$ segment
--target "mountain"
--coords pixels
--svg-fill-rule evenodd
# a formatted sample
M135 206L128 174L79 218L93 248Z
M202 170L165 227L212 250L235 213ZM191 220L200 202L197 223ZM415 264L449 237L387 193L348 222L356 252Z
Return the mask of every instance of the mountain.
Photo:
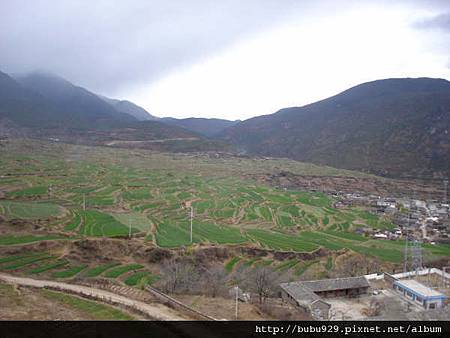
M47 125L58 124L60 119L57 113L50 103L41 95L25 88L7 74L0 71L0 119L2 124L7 123L11 125L20 125L26 127L30 127L34 125Z
M158 118L154 116L147 111L143 108L137 105L132 102L126 100L122 100L112 99L104 96L98 95L99 97L112 106L118 111L123 113L128 114L134 117L140 121L154 120Z
M222 119L210 118L191 118L179 119L168 117L164 118L161 118L160 121L164 122L164 123L181 127L194 132L208 137L212 137L220 133L225 129L234 125L240 121L231 121Z
M56 119L64 121L74 127L87 127L92 128L95 122L100 129L103 124L113 124L136 121L136 119L128 114L119 111L93 93L66 80L55 75L41 72L36 72L16 77L16 81L21 84L23 88L38 94L45 99L55 112L56 110L59 116L55 116Z
M330 98L301 107L284 108L273 114L249 119L226 129L221 134L222 138L233 143L246 152L267 156L284 157L342 168L364 171L394 177L450 177L450 82L442 79L420 78L396 78L375 81L358 85Z
M56 140L72 143L150 149L162 151L178 151L182 152L218 150L228 149L228 145L221 141L207 139L196 133L181 127L164 123L158 120L142 120L131 115L148 112L130 102L111 99L100 97L84 88L77 86L62 78L55 75L39 72L13 77L0 71L0 136L27 137Z

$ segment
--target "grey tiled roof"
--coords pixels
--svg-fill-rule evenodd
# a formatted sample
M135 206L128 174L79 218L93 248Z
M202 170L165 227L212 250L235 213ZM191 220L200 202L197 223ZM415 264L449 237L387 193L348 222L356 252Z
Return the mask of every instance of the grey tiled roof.
M367 280L363 275L359 277L350 277L346 278L326 279L322 280L308 281L298 282L309 289L314 292L329 291L347 289L356 288L369 287L370 286Z
M366 277L362 276L360 277L354 277L329 279L310 281L300 281L280 284L281 288L297 301L300 303L310 303L321 298L314 292L329 291L366 287L370 287Z

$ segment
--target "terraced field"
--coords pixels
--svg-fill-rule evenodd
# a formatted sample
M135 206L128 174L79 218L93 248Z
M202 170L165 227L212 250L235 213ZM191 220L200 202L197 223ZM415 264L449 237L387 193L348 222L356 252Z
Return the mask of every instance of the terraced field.
M106 237L127 236L130 230L129 227L116 220L113 216L96 210L87 210L85 211L80 211L81 218L83 221L80 230L80 234L86 236L102 236ZM131 226L131 233L139 232L139 230Z
M140 287L151 284L159 280L159 276L145 269L143 265L134 263L130 264L123 264L115 262L97 265L95 263L89 264L82 264L59 258L54 255L47 252L35 252L19 255L7 255L0 258L0 271L11 272L27 275L35 275L44 276L47 278L64 279L79 278L105 278L114 279L129 286L133 286Z
M27 235L0 235L0 246L5 245L9 245L26 244L36 242L51 240L70 240L71 238L63 236L55 235L45 235L41 236Z
M61 215L63 209L59 206L53 203L21 201L11 200L0 200L0 214L8 218L28 219L32 219L54 217Z
M29 221L38 220L54 233L68 234L67 238L84 237L112 237L127 238L131 230L132 236L162 247L172 248L190 245L190 209L194 209L192 244L250 245L281 251L311 252L322 247L332 250L347 249L394 263L401 259L401 243L373 241L355 234L354 230L361 227L369 227L377 229L394 227L390 222L360 208L334 209L332 197L319 193L279 189L264 185L248 178L249 174L278 172L282 169L295 173L323 175L365 175L286 160L262 160L238 158L215 159L205 155L181 155L153 153L142 150L125 150L23 141L12 141L0 149L2 159L0 166L0 188L6 191L0 199L0 216L8 221L8 234L0 236L0 245L24 244L59 238L44 233L25 235L17 233L12 221L18 219ZM448 245L424 246L425 253L433 257L450 256Z

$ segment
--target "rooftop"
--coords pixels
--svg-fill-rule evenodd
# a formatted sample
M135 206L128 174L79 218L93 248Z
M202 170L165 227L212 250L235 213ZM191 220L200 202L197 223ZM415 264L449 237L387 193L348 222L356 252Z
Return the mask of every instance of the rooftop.
M401 286L402 286L418 294L419 294L425 298L430 297L446 297L445 295L426 286L415 280L399 280L394 283Z
M359 277L354 277L330 279L307 281L300 281L280 284L281 288L299 302L306 303L311 303L316 300L321 298L313 292L318 292L338 290L357 288L365 287L369 287L369 284L367 280L363 275Z
M308 281L298 282L309 289L314 292L330 291L337 290L348 289L353 288L368 287L370 286L367 280L363 275L358 277L352 277L342 278L328 279Z

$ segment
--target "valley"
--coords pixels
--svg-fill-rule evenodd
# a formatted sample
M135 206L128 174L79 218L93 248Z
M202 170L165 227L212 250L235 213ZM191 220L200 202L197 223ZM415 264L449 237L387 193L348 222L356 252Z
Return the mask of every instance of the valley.
M36 140L7 138L1 141L0 188L0 270L14 275L76 283L106 283L141 289L150 285L183 299L191 295L225 297L234 280L243 274L251 274L263 267L272 269L279 280L288 281L401 270L404 253L404 240L382 241L357 234L356 229L369 227L375 230L392 230L395 226L388 217L370 214L361 206L335 207L338 198L316 189L280 186L257 178L288 172L292 175L317 179L345 178L360 181L383 180L388 187L396 181L361 173L318 166L286 159L253 158L217 153L165 153L146 150L86 146ZM182 281L188 284L171 287L169 267L178 264L195 275L212 273L216 292L197 281ZM424 265L450 257L449 244L424 245ZM193 212L192 225L192 243L190 237L190 208ZM278 317L265 313L266 318Z

